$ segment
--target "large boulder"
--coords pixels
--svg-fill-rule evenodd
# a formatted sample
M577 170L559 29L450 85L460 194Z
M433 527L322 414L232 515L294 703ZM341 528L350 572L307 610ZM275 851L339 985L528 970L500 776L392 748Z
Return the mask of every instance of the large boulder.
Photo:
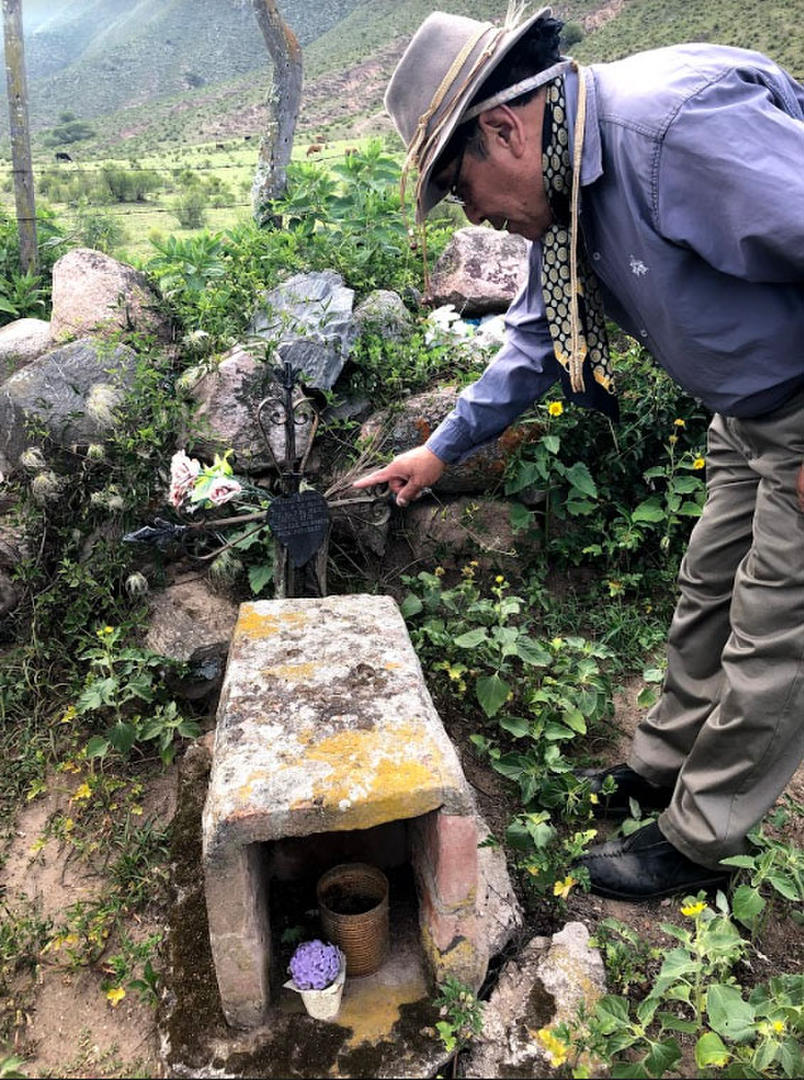
M452 304L461 315L474 317L505 311L527 278L530 244L521 237L484 227L471 226L456 231L433 269L430 282L430 298L434 306Z
M383 410L369 417L362 426L361 438L375 443L379 452L398 454L424 443L455 405L458 393L457 387L447 386L410 397L394 409ZM450 466L435 485L434 490L440 494L466 494L487 492L500 486L509 460L522 444L537 439L543 432L542 426L534 423L514 423L495 440L480 447L462 463Z
M30 441L25 426L33 419L45 425L52 440L58 445L65 447L103 440L103 432L114 426L116 409L123 397L125 390L133 385L137 361L137 354L126 346L119 345L113 348L87 338L59 348L28 364L0 385L0 470L14 466Z
M249 325L249 334L267 342L275 356L274 362L289 361L295 371L302 372L305 385L327 391L334 385L356 340L358 329L353 313L354 291L345 287L342 277L333 270L295 275L264 296Z
M46 352L51 347L50 323L36 318L26 318L17 320L0 328L0 381L4 380L26 365Z
M238 471L257 473L271 470L275 464L264 439L267 434L273 455L281 462L285 453L284 424L271 422L272 410L267 409L262 413L265 436L257 420L257 408L270 392L276 394L276 385L271 383L273 371L267 364L257 359L244 346L237 346L222 358L216 367L200 377L190 389L191 396L199 404L195 416L197 423L191 442L193 451L204 457L230 448L235 451ZM297 451L304 446L310 436L311 416L309 410L301 409L296 413L295 436ZM296 390L295 401L302 398L301 390Z
M157 309L157 297L144 275L130 266L92 249L76 248L63 255L53 267L51 334L55 343L89 334L106 335L125 330L152 334L162 341L170 340L169 322Z

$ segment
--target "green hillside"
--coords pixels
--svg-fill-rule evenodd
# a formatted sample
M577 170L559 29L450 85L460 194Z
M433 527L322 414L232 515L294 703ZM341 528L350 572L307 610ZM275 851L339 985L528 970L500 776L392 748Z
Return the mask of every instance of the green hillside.
M641 50L683 42L708 41L764 52L792 72L800 80L804 79L804 0L711 0L694 4L686 0L626 0L624 7L616 17L588 36L572 52L577 58L586 62L613 60Z

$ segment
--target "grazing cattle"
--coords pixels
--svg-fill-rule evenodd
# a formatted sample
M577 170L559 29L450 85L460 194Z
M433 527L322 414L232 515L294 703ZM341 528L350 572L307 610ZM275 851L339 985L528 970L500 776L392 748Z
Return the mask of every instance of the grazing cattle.
M353 148L348 148L344 151L344 155L347 157L354 155L358 153L358 148L352 147Z
M243 137L244 141L249 141L252 139L252 135L244 135Z
M72 162L72 158L68 153L64 152L55 152L55 160L58 162Z
M307 150L306 155L308 157L321 153L323 149L323 145L318 143L314 143L309 146Z
M216 149L223 150L225 149L225 145L222 143L216 143Z

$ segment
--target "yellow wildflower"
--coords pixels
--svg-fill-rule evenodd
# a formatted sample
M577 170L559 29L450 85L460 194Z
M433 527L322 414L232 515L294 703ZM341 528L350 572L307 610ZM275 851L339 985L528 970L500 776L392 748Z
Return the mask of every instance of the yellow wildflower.
M677 427L681 428L685 427L685 422L684 420L680 418L676 418L674 421L674 425Z
M596 806L599 802L599 796L595 793L591 793L589 797L590 803Z
M106 994L107 999L113 1008L116 1008L126 995L125 989L121 987L113 987Z
M445 571L443 566L437 566L434 571L435 576L440 577L444 575Z
M502 584L506 581L503 575L497 575L495 578L495 582L498 584Z
M60 718L59 723L66 724L71 722L77 715L75 706L72 705L68 707Z
M72 801L78 801L91 798L93 792L86 781L77 788L72 797Z
M557 1038L549 1028L545 1027L537 1031L537 1038L546 1052L550 1060L552 1067L557 1068L566 1062L568 1048L564 1042Z
M69 832L73 830L75 825L74 820L70 817L68 817L63 820L63 827L65 832Z
M144 811L142 805L133 805L130 809L130 813L135 816L142 816Z
M704 457L697 457L692 464L692 469L699 470L704 468L706 463Z
M775 1033L780 1034L785 1031L785 1025L784 1021L779 1019L772 1021L772 1028Z
M702 901L699 901L692 904L682 906L680 910L682 914L688 917L695 917L706 909L706 903Z
M562 881L555 881L553 888L553 892L554 896L559 897L566 900L572 888L578 882L570 874Z
M551 401L548 406L548 412L550 416L557 417L563 414L564 408L562 402L558 401Z
M678 441L678 437L675 435L670 435L668 441L671 445L675 445Z

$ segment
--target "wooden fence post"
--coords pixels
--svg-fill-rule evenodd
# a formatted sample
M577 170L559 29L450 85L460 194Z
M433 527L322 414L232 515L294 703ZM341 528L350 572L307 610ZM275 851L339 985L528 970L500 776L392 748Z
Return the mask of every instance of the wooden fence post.
M12 156L12 167L20 247L20 260L23 273L37 273L37 243L34 187L31 154L21 6L21 0L2 0L5 54Z

